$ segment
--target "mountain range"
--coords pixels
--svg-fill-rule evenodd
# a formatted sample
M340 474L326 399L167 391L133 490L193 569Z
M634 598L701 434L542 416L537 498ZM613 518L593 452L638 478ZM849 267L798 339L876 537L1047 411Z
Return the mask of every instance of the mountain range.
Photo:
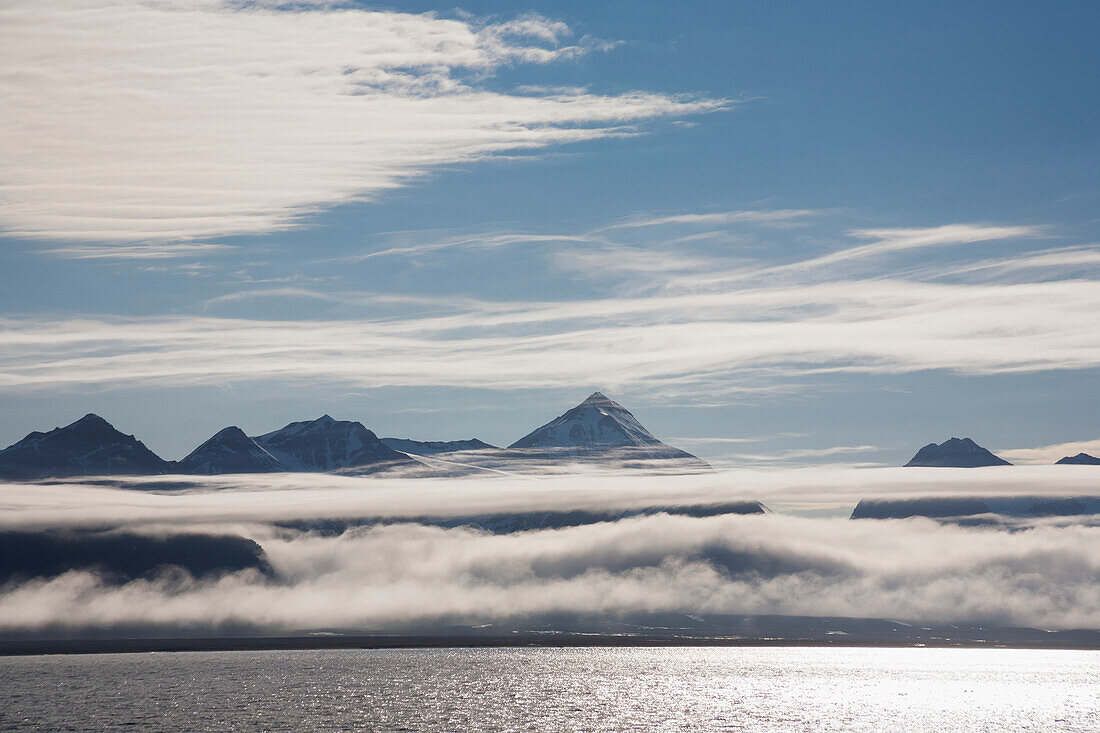
M526 462L544 468L557 464L583 462L645 467L676 473L710 470L710 466L690 453L666 444L649 432L626 408L597 391L582 402L502 449L475 438L452 441L426 441L378 436L358 421L336 420L327 414L313 420L298 421L259 436L249 436L237 425L223 428L180 461L164 461L133 436L122 433L98 415L88 414L69 425L44 432L34 432L0 452L0 479L19 481L45 478L102 475L220 474L294 472L328 472L362 474L396 470L420 476L502 470ZM954 438L922 447L905 466L912 467L978 467L1010 464L968 438ZM1100 459L1084 453L1058 460L1058 464L1100 465Z
M371 431L358 422L335 420L327 414L315 420L295 422L280 429L253 438L254 443L266 451L290 471L319 472L345 472L374 470L383 465L415 465L415 461L405 454L388 447Z
M968 468L991 466L1006 466L1012 464L979 445L969 438L952 438L939 444L931 443L921 448L905 467L945 467ZM1055 465L1100 465L1100 458L1081 452L1074 456L1066 456L1057 461Z
M380 438L360 422L336 420L327 414L313 420L293 422L273 432L251 437L237 426L223 428L180 461L164 461L131 435L122 434L101 417L90 414L69 425L43 433L35 432L0 453L0 477L12 480L99 475L211 474L293 472L330 472L360 474L397 469L432 470L441 465L431 459L451 453L469 458L480 454L486 463L500 465L522 460L589 460L667 462L694 470L710 467L693 455L663 443L645 429L628 410L598 392L575 407L503 450L475 438L456 441L422 441L400 438ZM477 465L462 465L468 470L477 470Z

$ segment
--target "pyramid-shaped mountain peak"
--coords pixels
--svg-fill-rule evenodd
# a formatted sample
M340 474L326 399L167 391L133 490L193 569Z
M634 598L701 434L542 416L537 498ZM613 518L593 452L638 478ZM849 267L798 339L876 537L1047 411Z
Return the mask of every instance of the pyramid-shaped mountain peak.
M93 413L88 413L81 418L58 430L66 431L73 434L78 434L88 436L98 436L102 437L111 436L120 436L124 435L105 419L98 415Z
M510 448L584 456L625 453L644 459L687 459L698 461L695 456L663 443L649 432L629 411L600 392L595 392L581 403L513 443Z

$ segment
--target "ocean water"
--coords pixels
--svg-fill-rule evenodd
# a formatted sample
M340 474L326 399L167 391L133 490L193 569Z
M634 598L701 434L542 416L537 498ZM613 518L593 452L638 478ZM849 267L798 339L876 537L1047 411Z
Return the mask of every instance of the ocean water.
M172 731L232 730L251 731L627 731L650 730L701 731L1100 731L1100 651L822 648L539 648L533 649L368 650L168 653L0 658L0 730L98 731L107 730Z

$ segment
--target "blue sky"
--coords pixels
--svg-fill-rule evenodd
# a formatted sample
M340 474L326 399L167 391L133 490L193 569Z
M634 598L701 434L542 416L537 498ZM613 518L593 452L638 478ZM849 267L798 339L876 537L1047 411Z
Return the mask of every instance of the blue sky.
M0 116L0 340L0 444L96 411L168 458L178 458L228 423L254 434L321 413L360 421L381 434L426 439L479 438L507 444L599 388L629 407L655 434L717 463L902 463L922 444L964 434L1020 460L1047 460L1068 443L1100 444L1096 418L1100 252L1096 6L1091 3L686 3L418 3L270 8L181 0L152 7L131 3L15 3L0 12L0 89L12 103Z

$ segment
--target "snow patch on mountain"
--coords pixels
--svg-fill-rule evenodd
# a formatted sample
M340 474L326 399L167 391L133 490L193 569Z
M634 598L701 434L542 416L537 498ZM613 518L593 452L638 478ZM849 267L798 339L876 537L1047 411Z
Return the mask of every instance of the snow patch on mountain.
M686 459L703 463L698 458L686 452L663 443L654 436L624 407L599 392L595 392L580 404L513 443L508 449L563 454L569 456L615 455L621 457L648 460Z

